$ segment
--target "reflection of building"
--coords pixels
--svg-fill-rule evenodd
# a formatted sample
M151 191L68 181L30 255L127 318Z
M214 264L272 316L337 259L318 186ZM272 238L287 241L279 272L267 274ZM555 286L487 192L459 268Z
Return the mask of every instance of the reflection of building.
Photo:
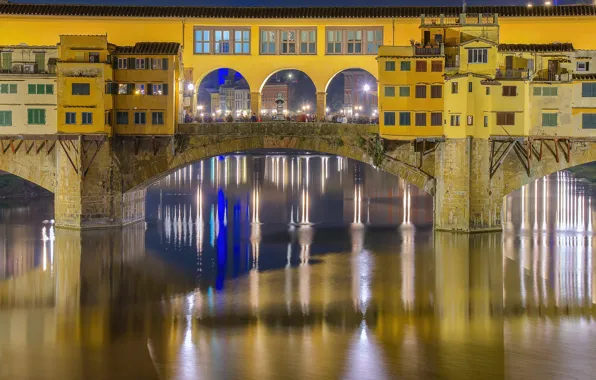
M20 45L18 46L0 46L0 95L2 99L0 109L0 127L10 127L10 133L23 133L44 134L56 132L56 62L58 51L56 46L32 46Z
M377 108L377 88L375 78L367 72L360 70L347 70L343 72L344 80L344 112L349 116L354 116L358 113L364 116L370 116Z
M279 94L284 99L283 110L287 111L289 102L288 91L288 85L285 83L277 83L273 84L267 84L263 87L262 92L262 112L268 114L273 114L277 109L277 103L275 102Z

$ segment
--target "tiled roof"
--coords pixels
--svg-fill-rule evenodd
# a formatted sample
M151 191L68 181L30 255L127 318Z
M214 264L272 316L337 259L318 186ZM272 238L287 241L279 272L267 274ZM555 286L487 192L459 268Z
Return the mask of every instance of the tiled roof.
M434 6L354 7L215 7L189 6L122 6L100 5L64 5L18 4L7 3L0 5L0 14L11 15L81 16L112 17L148 17L171 18L202 18L255 19L259 18L274 19L309 18L313 19L330 18L416 18L423 14L430 16L438 16L442 14L452 17L461 14L462 8L458 6ZM467 6L467 15L497 13L502 17L579 16L596 16L596 7L588 5L535 6L530 8L523 6Z
M567 52L574 51L573 43L550 43L548 44L500 44L498 47L498 51L503 52Z
M179 53L180 43L170 42L140 42L132 46L117 46L113 54L121 54L126 55L130 54L161 55L175 55Z
M583 73L581 74L575 73L572 75L572 79L575 80L596 80L596 73Z

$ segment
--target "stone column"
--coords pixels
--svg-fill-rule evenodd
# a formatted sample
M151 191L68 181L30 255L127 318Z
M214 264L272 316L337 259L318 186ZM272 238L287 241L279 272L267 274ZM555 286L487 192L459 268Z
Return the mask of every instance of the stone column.
M121 190L122 180L119 168L112 155L111 139L104 141L97 150L96 142L80 140L76 141L68 141L56 144L56 181L55 204L55 218L57 227L77 229L98 228L117 226L122 225L122 194Z
M258 118L261 112L262 96L261 92L251 92L250 94L250 98L251 116L254 112Z
M326 101L327 93L325 92L317 92L316 95L316 112L317 120L320 121L325 119L326 113Z
M471 232L498 231L502 230L501 219L501 214L503 202L502 173L499 171L490 179L490 141L481 139L473 139L469 137L464 139L448 139L439 146L435 168L437 182L435 198L435 229L456 232Z

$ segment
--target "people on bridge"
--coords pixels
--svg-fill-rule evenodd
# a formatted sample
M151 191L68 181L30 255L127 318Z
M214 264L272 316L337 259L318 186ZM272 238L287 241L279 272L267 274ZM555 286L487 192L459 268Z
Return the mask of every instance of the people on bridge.
M257 122L258 120L256 114L253 112L251 116L251 122Z

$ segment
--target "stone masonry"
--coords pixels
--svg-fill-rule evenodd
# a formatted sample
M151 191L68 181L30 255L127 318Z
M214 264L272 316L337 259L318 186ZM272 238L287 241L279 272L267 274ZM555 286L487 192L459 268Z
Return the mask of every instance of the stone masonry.
M106 139L100 144L86 137L78 137L62 144L57 143L52 150L38 149L39 143L32 147L31 141L23 140L21 147L13 152L5 139L5 148L0 153L0 170L16 174L55 193L55 226L76 229L90 229L121 226L143 220L145 212L145 190L147 185L182 166L218 155L261 148L305 150L343 156L370 164L376 164L380 169L401 177L435 197L435 229L465 233L501 230L501 210L504 196L536 178L573 166L596 160L596 142L589 140L576 140L571 143L570 155L560 150L559 159L554 155L552 143L539 160L537 155L532 156L530 166L512 149L491 177L491 141L468 138L428 142L421 148L422 143L412 141L394 142L378 140L378 126L314 123L269 122L265 123L188 124L179 126L179 133L173 136L118 136Z

